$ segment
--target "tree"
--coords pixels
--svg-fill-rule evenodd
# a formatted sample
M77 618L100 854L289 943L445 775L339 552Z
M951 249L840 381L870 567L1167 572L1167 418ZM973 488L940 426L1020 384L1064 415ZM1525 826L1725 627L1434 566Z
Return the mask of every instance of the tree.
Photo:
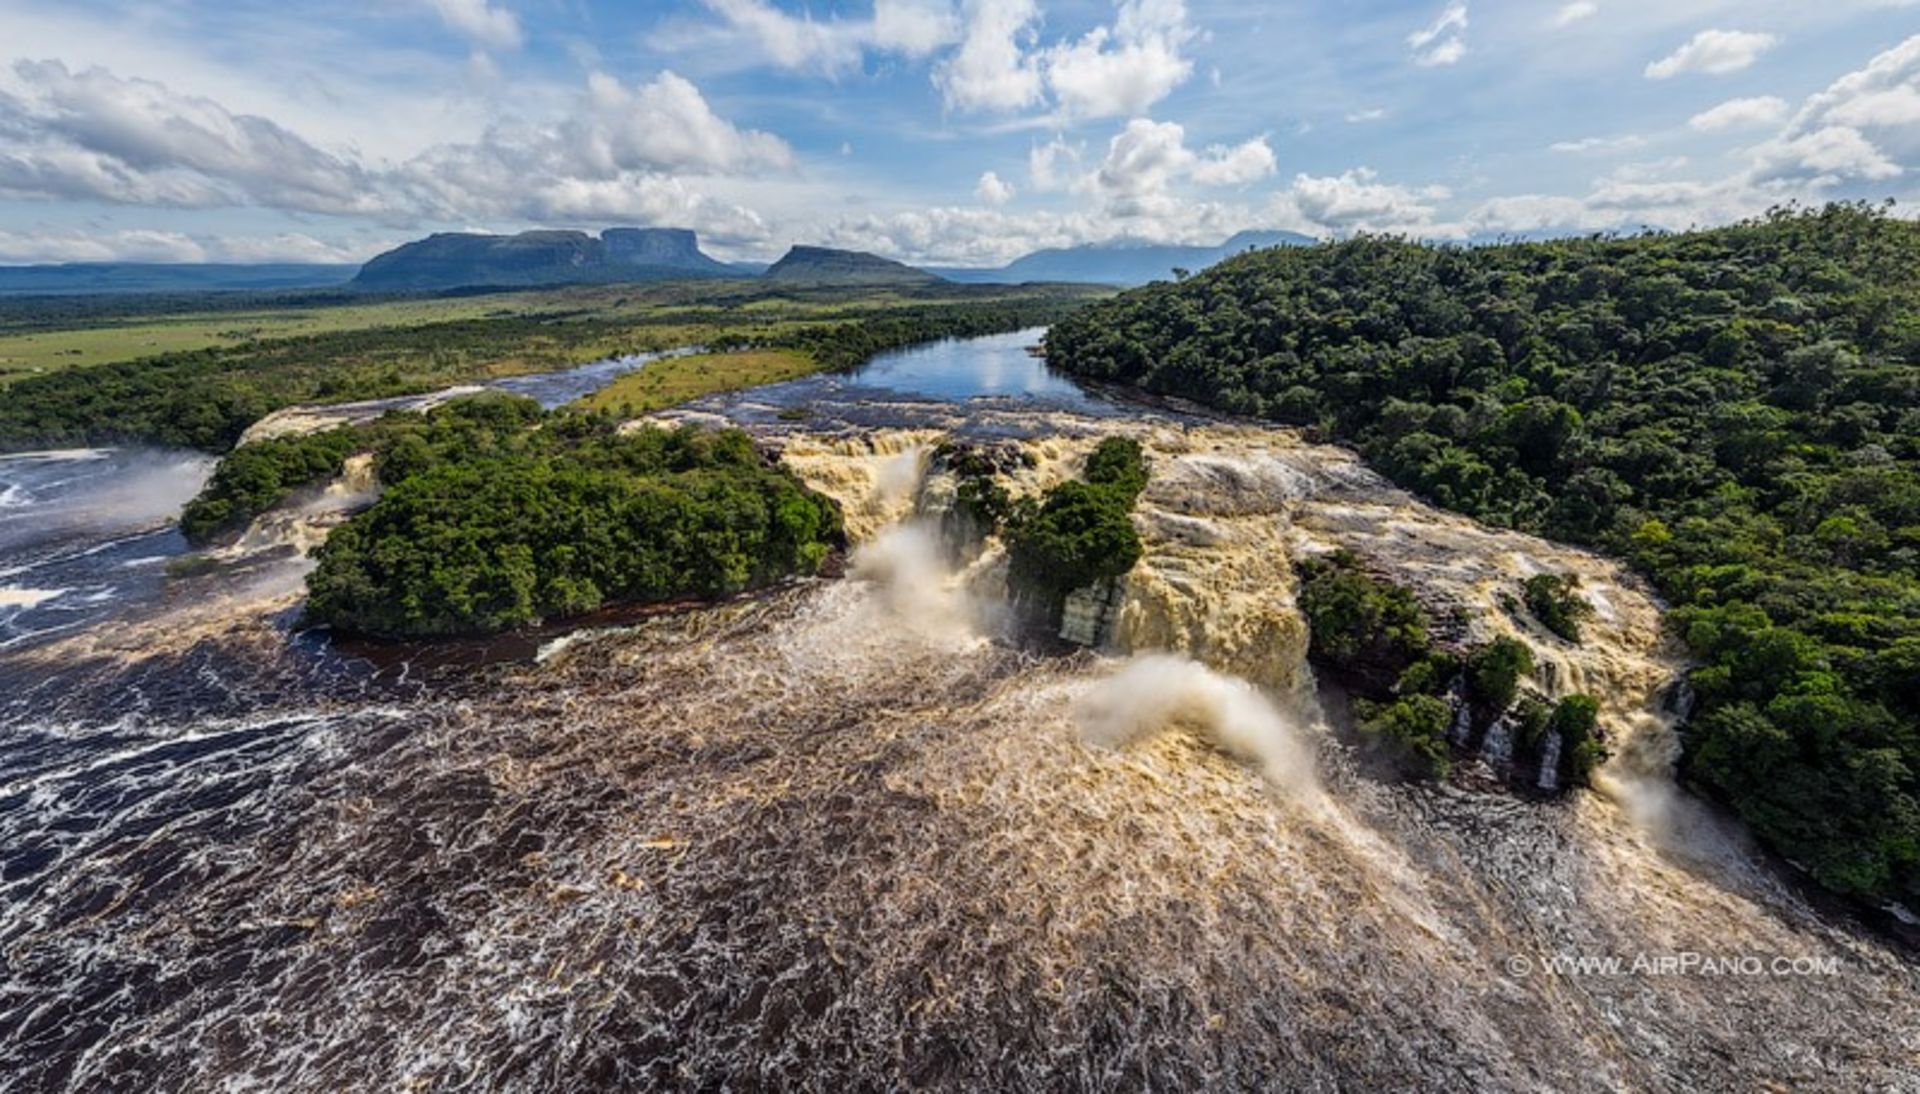
M1408 590L1365 574L1356 555L1343 551L1321 558L1303 560L1299 566L1301 576L1300 605L1309 627L1310 651L1317 660L1343 670L1370 674L1383 682L1391 682L1431 651L1426 613Z
M1592 697L1577 694L1564 697L1555 705L1546 727L1548 734L1557 734L1561 740L1559 775L1564 786L1582 786L1590 784L1592 774L1607 758L1608 754L1597 734L1597 717L1599 705Z
M1519 681L1534 672L1535 664L1531 649L1516 639L1503 636L1472 651L1467 657L1466 664L1469 683L1475 698L1485 709L1495 713L1503 712L1512 705L1518 693Z
M1128 573L1139 560L1143 547L1132 522L1132 510L1148 479L1141 447L1131 439L1109 438L1101 443L1087 461L1087 481L1068 481L1053 488L1037 503L1016 504L1006 520L1004 536L1009 558L1009 583L1019 596L1032 598L1049 618L1056 622L1067 596L1074 591Z
M1920 796L1920 704L1904 643L1920 639L1920 224L1866 206L1789 209L1714 231L1453 249L1379 238L1262 252L1187 280L1098 302L1055 324L1048 337L1049 362L1066 371L1229 407L1243 390L1264 394L1270 417L1325 428L1398 484L1439 505L1491 522L1622 555L1667 599L1696 662L1697 715L1684 731L1689 775L1731 805L1760 835L1837 889L1886 901L1920 893L1907 805ZM1328 600L1315 658L1353 658L1376 628L1352 595ZM1556 631L1577 632L1572 589L1533 589L1534 613ZM1519 658L1494 666L1482 652L1476 702L1500 704Z
M1594 609L1579 593L1579 580L1576 574L1539 574L1529 578L1523 583L1525 603L1528 609L1543 626L1567 641L1577 643L1581 640L1581 623L1592 615Z
M1382 704L1364 703L1359 707L1359 729L1363 740L1378 754L1384 757L1403 773L1420 779L1444 779L1452 772L1446 734L1452 720L1452 710L1444 700L1426 695L1413 695Z
M784 472L760 466L748 437L736 431L652 430L622 436L608 417L556 413L527 419L518 408L483 407L388 419L360 430L362 442L407 455L384 465L392 474L411 467L373 506L336 528L315 555L319 564L309 577L308 618L350 632L398 638L494 633L548 619L579 615L611 602L647 602L688 595L720 596L817 571L841 533L839 511Z

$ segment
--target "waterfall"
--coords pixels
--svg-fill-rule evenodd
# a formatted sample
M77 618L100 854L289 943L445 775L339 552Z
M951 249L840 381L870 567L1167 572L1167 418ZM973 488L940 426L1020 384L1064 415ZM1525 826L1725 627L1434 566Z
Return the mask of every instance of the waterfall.
M1684 664L1645 588L1604 559L1440 513L1385 485L1348 452L1251 426L1035 416L1010 488L1029 496L1071 475L1102 431L1126 430L1145 444L1153 478L1136 514L1146 556L1123 583L1108 649L1044 657L997 638L1001 553L991 542L956 560L941 542L938 430L783 435L787 463L843 506L856 544L846 580L811 582L583 637L535 664L470 675L419 699L293 689L300 650L258 625L245 644L182 626L179 614L129 624L125 643L166 650L120 678L103 668L93 702L127 708L126 723L88 729L33 714L11 726L9 792L28 806L0 814L0 845L23 848L0 924L10 962L0 1063L24 1087L541 1089L566 1086L1003 1089L1297 1088L1662 1089L1707 1070L1729 1087L1904 1088L1920 1036L1920 992L1905 954L1804 902L1752 855L1708 853L1673 781L1673 681ZM1596 695L1615 756L1591 792L1548 804L1468 785L1412 789L1363 777L1320 722L1294 592L1293 559L1336 548L1459 612L1475 640L1514 634L1554 668L1543 689ZM1538 635L1501 602L1527 573L1576 572L1598 607L1578 648ZM1839 962L1836 975L1574 975L1545 961L1686 955ZM200 708L239 662L257 662L273 697L326 710L211 725ZM36 769L46 744L94 733L102 762ZM103 801L135 810L133 830L115 830L93 814Z
M1542 746L1539 772L1536 783L1537 788L1545 792L1553 792L1559 788L1559 767L1563 746L1562 736L1557 732L1547 734Z
M1479 754L1481 759L1496 772L1505 772L1513 761L1513 723L1503 715L1495 719L1487 728Z

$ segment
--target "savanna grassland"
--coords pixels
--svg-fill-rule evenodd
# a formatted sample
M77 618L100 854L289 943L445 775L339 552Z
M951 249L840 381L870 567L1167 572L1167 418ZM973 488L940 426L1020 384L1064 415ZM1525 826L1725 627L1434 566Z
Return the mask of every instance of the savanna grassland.
M683 403L707 394L737 390L802 377L821 370L813 356L795 349L752 349L721 353L704 353L662 359L637 372L627 374L580 402L584 407L629 415L640 414Z
M617 355L700 345L715 351L788 350L822 368L849 367L882 350L934 338L982 334L1048 324L1101 290L1068 288L940 285L921 288L771 288L755 282L699 282L370 300L340 293L87 299L20 298L0 302L0 357L14 361L0 406L0 451L82 444L140 442L224 451L257 419L290 405L349 401L420 393L459 383L563 368Z

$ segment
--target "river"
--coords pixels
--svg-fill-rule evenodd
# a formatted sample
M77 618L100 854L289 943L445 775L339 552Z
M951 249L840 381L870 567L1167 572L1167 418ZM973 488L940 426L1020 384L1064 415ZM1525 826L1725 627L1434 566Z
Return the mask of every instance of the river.
M179 553L165 516L207 472L204 460L168 453L50 453L6 461L0 556L14 611L0 679L0 1085L21 1089L1060 1089L1222 1088L1527 1090L1920 1089L1920 981L1909 953L1829 908L1673 784L1673 682L1685 667L1644 587L1606 560L1431 510L1379 480L1350 454L1273 430L1133 407L1078 390L1027 353L1028 333L887 354L863 370L702 400L669 416L753 427L809 482L840 500L860 541L847 577L554 641L537 660L454 670L372 665L287 630L299 599L297 559L174 578L147 560ZM1596 693L1617 754L1596 791L1536 801L1481 782L1407 788L1364 776L1326 723L1292 595L1294 558L1342 547L1536 648L1543 690ZM1101 435L1140 438L1154 473L1137 518L1146 547L1103 651L1040 657L1003 639L996 551L950 562L925 521L949 494L936 447L954 435L1019 452L1019 485L1034 490L1067 476ZM1499 598L1525 573L1577 571L1597 606L1588 642L1574 649L1505 612Z

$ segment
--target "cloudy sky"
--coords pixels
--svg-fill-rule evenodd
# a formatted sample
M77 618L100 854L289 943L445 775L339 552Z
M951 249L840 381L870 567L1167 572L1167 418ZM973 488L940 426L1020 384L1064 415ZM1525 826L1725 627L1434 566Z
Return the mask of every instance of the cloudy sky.
M1036 248L1125 237L1211 244L1242 228L1285 228L1323 236L1382 230L1438 238L1722 223L1788 200L1899 198L1906 216L1920 203L1920 0L698 0L342 0L310 5L274 0L0 0L0 263L90 260L356 260L432 230L654 225L695 227L721 257L773 257L794 241L851 246L916 261L995 264Z

